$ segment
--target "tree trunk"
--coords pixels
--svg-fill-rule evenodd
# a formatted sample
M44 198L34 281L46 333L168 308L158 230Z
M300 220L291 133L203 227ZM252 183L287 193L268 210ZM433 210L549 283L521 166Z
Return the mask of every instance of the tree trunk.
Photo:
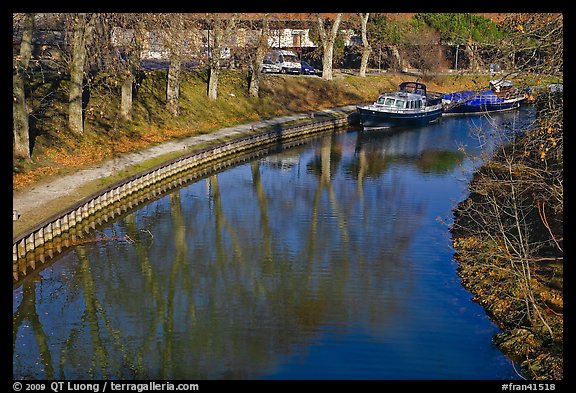
M126 120L132 120L132 111L133 93L132 95L133 87L134 76L130 73L126 78L123 83L121 89L121 116Z
M369 16L369 12L364 14L360 14L362 23L362 40L363 48L360 67L359 73L360 77L366 77L366 72L369 58L372 50L367 38L367 25Z
M364 48L362 54L360 67L359 74L360 77L366 77L366 72L368 67L368 63L371 52L371 48L367 47L369 48Z
M329 37L326 33L324 26L324 22L322 18L319 14L317 16L319 24L319 28L320 36L323 48L323 67L322 78L326 80L333 80L333 65L332 67L333 53L334 45L338 31L339 25L342 18L343 13L338 13L333 23Z
M13 150L15 157L19 158L30 159L30 154L29 127L28 114L24 86L24 82L22 74L18 73L13 76Z
M175 117L179 116L179 98L181 78L181 73L183 54L183 35L185 27L183 14L169 14L167 21L169 27L164 31L166 44L169 50L169 63L166 86L166 109L171 115Z
M86 62L87 46L92 31L94 16L89 23L86 20L86 14L79 14L77 23L74 34L74 40L72 52L72 59L70 69L70 76L71 82L69 92L68 123L69 129L76 134L83 134L84 129L83 116L83 90L84 70Z
M398 70L403 70L404 68L404 62L402 58L398 49L397 45L391 45L390 48L392 52L393 57L395 58L396 62L397 65L393 68L396 68Z
M179 56L175 54L171 56L169 68L168 73L168 77L166 95L166 107L169 112L174 116L178 116L179 112L179 88L180 84L181 64L181 60Z
M254 61L250 77L249 90L249 95L252 97L259 98L259 87L261 75L261 66L264 56L260 57L257 51Z
M218 84L220 69L220 60L222 49L223 39L224 33L221 25L222 21L216 21L212 36L213 39L212 42L210 60L210 73L207 93L209 100L214 101L217 99L218 91Z
M261 66L268 50L269 27L267 18L262 21L264 25L260 36L256 50L254 62L250 78L249 91L250 96L258 98L259 96L259 88L261 73Z
M28 112L25 94L25 87L23 71L27 69L29 61L31 57L31 44L34 25L34 14L26 13L24 21L24 26L20 49L20 59L17 63L15 72L13 76L13 150L15 157L27 159L31 158L29 132L29 125Z
M218 61L216 66L212 66L210 69L210 72L208 88L208 98L213 101L217 99L218 91L218 84L220 68L219 65L219 61Z
M333 52L333 45L328 44L325 47L323 55L323 67L322 78L326 80L332 80L333 78L333 68L332 64Z
M208 92L207 92L209 100L213 101L217 99L219 78L220 69L221 69L220 61L225 42L235 33L235 18L231 17L225 21L218 18L212 21L214 27L212 36L212 41L210 61L210 74L208 88Z
M135 21L134 38L134 42L127 49L127 68L125 78L121 87L121 102L120 109L122 118L126 121L132 121L133 103L133 95L135 79L135 71L139 65L140 61L140 55L144 38L145 32L142 25L142 20L138 16Z
M468 39L466 43L465 51L470 62L469 68L473 71L478 71L479 67L479 65L477 57L475 51L475 47L473 42L471 38L468 38Z

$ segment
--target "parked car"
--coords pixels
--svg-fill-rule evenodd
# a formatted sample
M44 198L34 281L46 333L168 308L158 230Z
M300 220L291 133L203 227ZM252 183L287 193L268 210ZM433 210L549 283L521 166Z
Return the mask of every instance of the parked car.
M300 61L301 67L301 74L308 75L321 75L322 71L315 68L310 65L305 61Z
M298 57L295 52L284 50L271 50L266 56L261 67L261 71L265 73L290 73L301 74L301 68L299 65L299 61Z
M264 73L276 73L280 72L280 67L273 63L273 62L270 58L266 58L263 62L261 66L261 72Z

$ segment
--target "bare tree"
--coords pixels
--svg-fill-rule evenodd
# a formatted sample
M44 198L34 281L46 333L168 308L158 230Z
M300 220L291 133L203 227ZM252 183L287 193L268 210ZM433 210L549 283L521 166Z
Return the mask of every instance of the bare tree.
M96 88L104 102L116 105L116 98L120 96L120 106L112 108L116 117L124 121L131 121L132 111L133 90L136 70L140 67L140 56L145 32L146 14L126 13L100 13L93 16L94 20L90 38L86 45L85 68L88 72L83 89L86 93ZM83 102L84 108L89 103ZM106 99L102 95L107 95Z
M68 115L68 125L70 130L76 134L83 134L84 130L83 101L83 94L85 73L87 54L87 47L91 42L96 18L95 14L80 13L71 16L74 31L73 40L72 57L70 65L70 80L71 80L69 92Z
M370 13L360 13L361 23L361 31L362 43L363 47L361 60L359 72L360 77L365 77L369 58L371 53L372 49L368 40L367 35L367 26Z
M179 112L179 102L182 60L182 37L184 30L184 23L181 14L171 14L168 16L170 23L166 32L167 41L170 55L170 60L167 79L166 98L166 109L174 116L178 116Z
M529 72L541 75L558 73L563 65L563 15L546 13L522 13L509 16L502 24L509 33L499 43L500 51L496 60L504 63L507 58L514 67L524 72Z
M234 16L226 18L219 16L212 18L211 23L212 27L209 42L209 64L210 72L208 88L208 98L211 100L216 100L218 93L218 84L221 67L220 61L225 48L226 43L229 41L234 31L236 25Z
M24 74L28 68L32 52L32 35L34 27L34 13L26 13L24 16L22 37L20 47L20 58L15 62L13 77L13 125L14 155L19 158L29 159L31 155L30 148L28 111L25 92Z
M465 47L465 52L469 60L470 64L470 69L474 71L480 70L482 63L481 58L477 55L478 51L478 46L476 42L470 36L466 38Z
M133 90L135 79L135 73L140 65L140 54L143 44L145 32L141 14L130 14L126 15L120 14L118 24L119 29L123 32L121 41L117 43L119 52L120 62L121 68L119 72L121 79L121 93L120 114L123 119L127 121L132 120L133 96Z
M428 79L429 75L438 71L442 68L445 58L441 50L439 33L433 29L428 27L424 27L419 30L407 32L405 38L405 43L401 46L402 58L413 67L417 68L422 74L424 79Z
M131 120L132 112L133 88L136 70L140 65L140 53L144 36L144 14L125 13L108 13L99 15L99 19L94 27L92 44L88 49L88 57L87 61L92 70L93 77L90 81L89 88L95 84L94 79L98 80L97 84L105 85L112 94L110 102L115 102L116 93L120 85L120 118L125 121Z
M198 29L199 19L198 14L178 13L170 13L158 14L146 14L141 18L137 18L138 23L135 33L134 49L138 52L144 47L145 36L150 35L150 49L161 50L161 57L168 56L168 68L166 84L166 99L165 106L167 111L173 116L179 116L180 90L183 64L193 51L195 55L199 55L199 33Z
M341 20L342 20L343 13L338 13L332 23L329 33L327 33L324 18L319 14L316 15L318 21L320 38L323 50L323 67L322 78L326 80L333 80L333 66L332 66L334 46Z
M261 74L261 65L269 48L269 44L268 42L270 34L269 23L269 18L268 14L265 14L262 20L262 28L258 36L254 60L253 59L251 70L249 88L249 94L253 97L259 97L259 89Z

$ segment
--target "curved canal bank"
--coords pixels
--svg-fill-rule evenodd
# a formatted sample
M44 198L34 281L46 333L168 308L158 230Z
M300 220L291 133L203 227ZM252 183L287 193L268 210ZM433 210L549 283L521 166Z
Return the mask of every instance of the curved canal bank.
M231 165L191 181L184 180L167 192L113 217L95 233L37 273L28 276L14 291L14 376L67 378L284 379L435 379L518 379L509 359L491 343L492 336L499 331L461 285L456 273L448 227L437 219L450 217L454 201L462 199L472 170L481 151L466 119L452 117L419 129L396 132L363 132L355 127L327 131L296 145ZM515 120L516 113L498 114L499 122ZM90 243L94 236L104 240Z
M511 358L517 361L527 379L552 380L562 380L564 371L563 340L564 323L563 276L563 257L543 257L535 258L536 262L522 266L516 261L499 257L494 249L497 245L487 238L473 234L478 228L478 211L472 212L470 208L483 210L489 202L482 195L473 194L458 205L455 214L455 223L462 228L452 230L453 246L456 251L455 259L458 264L457 272L462 279L462 285L473 294L473 300L482 306L490 317L503 331L494 337L494 343ZM478 175L472 182L479 182ZM527 308L531 311L532 315L527 312ZM488 217L491 212L485 212Z
M18 234L50 215L96 191L137 172L182 154L182 144L192 148L199 148L260 129L291 121L299 121L324 110L352 105L373 100L379 91L396 89L400 82L414 79L409 75L387 74L365 78L346 76L337 77L332 81L325 81L320 78L311 78L270 75L263 78L260 98L248 97L246 82L240 73L225 72L221 79L222 97L213 103L205 97L205 85L200 75L185 73L182 83L181 114L177 117L168 116L163 104L165 93L163 75L158 72L146 76L140 83L138 93L135 98L133 120L127 123L116 122L117 112L109 101L116 97L100 102L96 92L92 95L90 107L86 112L86 130L82 136L72 135L66 131L64 104L56 101L46 108L46 115L36 125L31 161L13 160L13 193L15 217L21 217L13 223L13 234ZM428 84L435 89L446 91L483 84L482 78L457 75L451 77L442 77ZM90 182L82 181L82 189L74 182L60 182L60 178L66 177L72 172L81 172ZM45 188L51 195L49 204L41 207L36 203L36 195L41 188ZM126 170L125 161L135 168L130 171ZM102 168L101 173L94 174L93 168ZM36 209L28 209L23 203L27 204Z
M96 221L94 217L131 195L188 170L201 169L206 165L267 145L280 144L357 122L354 105L317 112L295 115L270 121L247 124L220 130L207 136L193 137L160 146L131 156L127 156L105 163L89 171L81 171L58 179L57 184L51 183L36 187L27 193L15 194L13 198L14 209L25 224L40 220L13 237L13 279L17 281L36 269L36 262L44 263L46 258L51 258L76 241L76 232L81 235L83 230L89 232L94 229ZM85 196L64 209L51 214L46 205L52 203L62 204L62 200L55 199L53 186L65 197L71 188L77 187L81 190L82 186L110 174L110 165L116 171L128 170L139 163L175 152L181 152L178 156L131 175ZM208 142L208 146L200 149L194 148ZM68 239L69 232L74 233L73 239ZM297 124L284 125L300 120ZM220 137L226 141L219 143Z
M492 158L476 171L468 187L470 195L456 207L454 214L455 218L451 232L459 274L463 284L474 296L474 300L483 306L490 317L503 331L495 336L494 343L520 365L527 379L563 380L564 363L563 230L563 97L543 94L536 101L537 114L535 123L509 143L501 147Z
M45 184L46 188L46 195L51 195L48 199L52 202L59 200L59 209L63 205L74 203L81 198L78 193L82 191L75 187L79 184L69 184L62 187L57 187L57 179L51 184ZM480 281L481 279L475 274L465 273L463 268L460 272L465 279L463 283L474 293L477 299L481 299L482 295L480 294L481 286L467 285L467 282ZM115 165L112 166L111 173L122 178L131 176L133 174L127 174L126 170L119 167L119 159L114 159ZM143 153L136 153L132 158L131 165L137 169L139 165L143 165L141 161L147 161ZM459 261L466 259L469 261L475 261L480 253L477 249L475 252L465 255L461 252ZM527 333L526 329L521 329L517 332L523 334L516 337L515 342L520 343L527 339L532 340L531 336ZM36 206L37 210L41 210L41 213L45 213L48 209L37 204L32 197L32 206ZM540 357L540 362L544 362L548 365L557 364L552 362L549 357ZM491 308L489 303L495 299L486 297L483 306L489 310ZM97 177L92 180L92 185L96 184L96 188L102 181ZM498 320L498 316L490 310L491 317L500 324ZM21 216L22 221L15 221L15 225L25 222L26 216ZM526 353L521 353L516 358L521 362ZM548 374L550 379L554 379L559 375L557 372L554 374ZM68 196L62 196L58 198L53 197L60 192ZM456 250L462 250L462 247L455 243ZM549 342L545 340L540 343L549 346ZM80 171L87 175L89 170L84 169ZM180 151L185 149L181 145L176 150ZM169 159L164 156L160 156L162 161ZM171 146L179 146L177 141ZM149 161L147 166L153 166ZM490 274L489 269L484 272ZM190 149L190 146L186 146L186 149ZM204 135L209 138L210 135ZM528 372L527 375L533 375ZM466 264L461 262L462 265ZM478 264L473 265L478 266Z

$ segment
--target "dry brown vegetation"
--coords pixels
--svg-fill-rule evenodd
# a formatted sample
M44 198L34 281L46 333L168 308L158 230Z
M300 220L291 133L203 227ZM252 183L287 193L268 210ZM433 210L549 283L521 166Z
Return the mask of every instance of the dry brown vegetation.
M563 271L563 125L562 120L563 104L561 95L554 97L544 93L539 96L537 126L504 147L477 172L469 187L471 195L459 205L455 213L455 223L452 229L453 241L463 285L474 295L474 300L481 304L503 331L495 337L495 343L520 364L525 375L531 379L563 379Z

